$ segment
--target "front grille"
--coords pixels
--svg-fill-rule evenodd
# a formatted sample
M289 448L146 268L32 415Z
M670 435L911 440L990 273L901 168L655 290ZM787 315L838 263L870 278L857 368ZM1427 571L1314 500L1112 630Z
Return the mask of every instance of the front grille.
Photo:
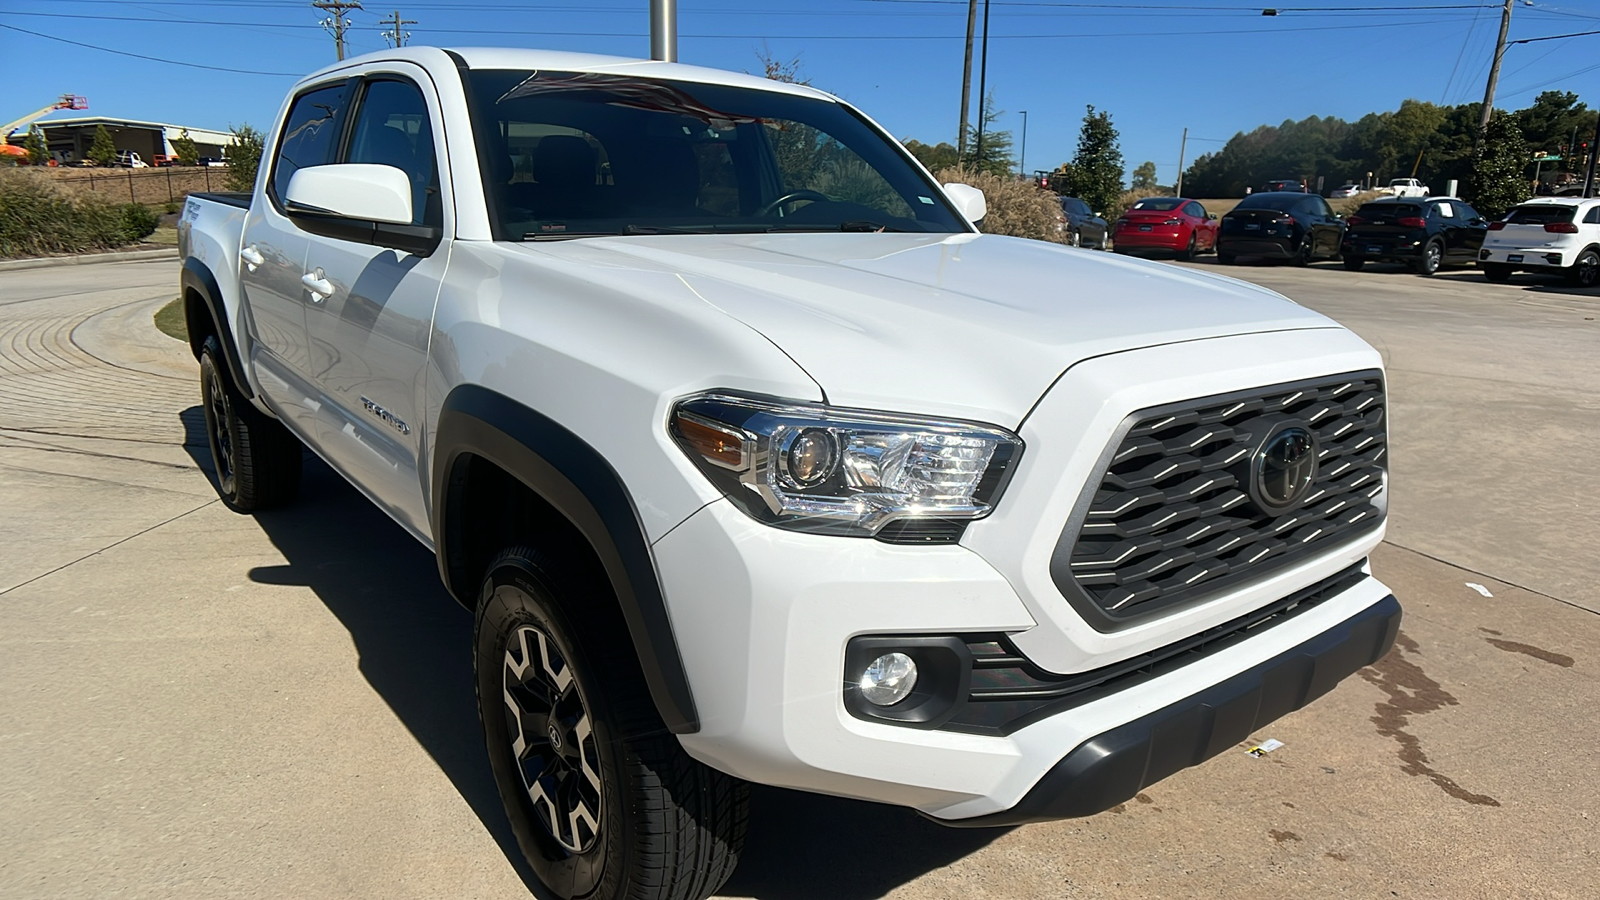
M1080 501L1053 554L1050 570L1056 586L1096 629L1112 630L1160 610L1201 601L1221 591L1311 557L1379 526L1384 512L1376 502L1384 488L1386 461L1385 393L1381 374L1369 371L1200 399L1137 412L1121 441L1102 463L1104 475ZM1293 509L1274 515L1251 492L1253 458L1268 436L1296 423L1316 434L1318 470L1308 493Z

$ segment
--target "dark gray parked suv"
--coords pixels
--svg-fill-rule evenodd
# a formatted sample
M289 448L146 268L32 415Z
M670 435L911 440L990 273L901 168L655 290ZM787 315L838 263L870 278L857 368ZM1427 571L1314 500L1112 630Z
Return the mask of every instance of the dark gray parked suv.
M1068 232L1070 245L1102 250L1107 250L1108 223L1105 219L1096 215L1084 200L1074 197L1059 197L1065 220L1062 228Z

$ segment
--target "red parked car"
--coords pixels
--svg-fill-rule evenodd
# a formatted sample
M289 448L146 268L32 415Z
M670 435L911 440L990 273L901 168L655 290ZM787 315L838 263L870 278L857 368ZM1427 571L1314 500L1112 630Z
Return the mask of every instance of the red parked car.
M1116 222L1113 239L1115 252L1123 254L1150 251L1167 251L1177 253L1180 259L1192 259L1197 253L1215 250L1218 228L1217 216L1208 214L1200 203L1189 198L1146 198L1138 201Z

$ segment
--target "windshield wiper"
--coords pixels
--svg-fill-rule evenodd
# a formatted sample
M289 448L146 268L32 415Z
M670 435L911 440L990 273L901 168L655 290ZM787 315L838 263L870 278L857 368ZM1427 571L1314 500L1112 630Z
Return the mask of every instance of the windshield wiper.
M520 240L524 242L537 241L554 241L581 238L608 237L620 236L629 232L608 231L598 232L567 231L569 232L535 232L525 233Z

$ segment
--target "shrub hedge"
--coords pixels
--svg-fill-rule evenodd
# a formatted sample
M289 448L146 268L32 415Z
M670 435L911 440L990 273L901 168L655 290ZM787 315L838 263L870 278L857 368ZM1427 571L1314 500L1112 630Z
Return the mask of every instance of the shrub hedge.
M0 169L0 259L117 248L138 241L154 232L158 221L157 215L142 204L116 204L89 193L81 193L56 183L45 174L17 169Z
M940 183L964 183L983 190L988 213L978 226L982 232L1064 243L1069 239L1067 233L1058 228L1058 218L1061 214L1060 200L1055 193L1038 188L1031 180L953 168L939 171L935 176Z

